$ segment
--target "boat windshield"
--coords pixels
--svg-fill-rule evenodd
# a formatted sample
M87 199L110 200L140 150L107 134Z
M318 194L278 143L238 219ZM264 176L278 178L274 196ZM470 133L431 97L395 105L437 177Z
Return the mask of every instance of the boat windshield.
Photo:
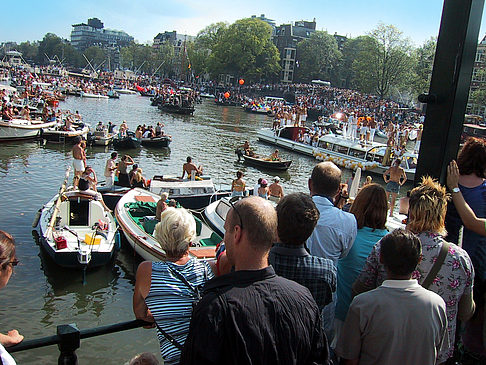
M223 220L227 220L226 219L227 214L231 207L230 206L226 201L222 200L221 199L217 206L215 212L216 210L216 214L222 218Z

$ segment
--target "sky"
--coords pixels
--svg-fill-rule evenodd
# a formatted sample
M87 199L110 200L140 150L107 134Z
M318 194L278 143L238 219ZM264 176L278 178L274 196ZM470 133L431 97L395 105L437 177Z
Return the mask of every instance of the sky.
M88 18L97 17L104 23L105 28L122 30L133 36L138 43L151 43L156 35L161 32L174 30L181 34L195 35L206 26L221 21L231 24L236 20L262 14L271 19L278 25L303 20L311 21L316 18L317 29L350 37L355 37L366 34L380 23L394 25L418 47L431 37L438 35L443 4L443 0L281 0L247 0L243 1L189 0L71 0L58 1L50 0L3 0L2 5L2 20L0 24L0 42L11 41L17 42L41 40L47 32L54 33L60 37L69 39L73 24L86 23ZM482 23L479 39L484 37L486 30L486 22Z

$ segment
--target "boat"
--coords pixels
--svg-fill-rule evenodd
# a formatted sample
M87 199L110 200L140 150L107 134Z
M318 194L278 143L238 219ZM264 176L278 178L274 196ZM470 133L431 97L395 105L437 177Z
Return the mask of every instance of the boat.
M13 119L8 121L0 120L0 141L10 141L36 138L40 136L44 128L49 128L54 126L58 123L56 121L48 122L44 122L40 120L31 120L17 119Z
M54 126L47 128L43 128L42 133L42 137L48 141L54 143L72 143L77 137L86 138L89 131L89 126L82 124L84 123L77 124L77 125L73 123L73 126L75 126L75 130L64 130L61 125Z
M141 144L145 147L153 147L160 148L169 147L169 145L171 141L171 137L167 136L160 136L162 137L146 138L142 138L141 140Z
M260 167L265 169L272 170L286 171L290 166L292 162L291 160L271 160L267 158L264 158L260 156L249 156L245 154L241 154L245 162L246 163L253 166Z
M227 214L231 208L231 204L237 200L242 197L224 197L219 200L210 204L206 207L204 209L202 213L202 217L205 223L206 223L219 235L223 238L225 232L224 225L226 218Z
M107 96L111 99L119 99L120 97L119 93L114 90L110 90L107 92Z
M160 110L171 113L187 115L191 115L193 114L195 110L194 106L191 105L181 106L177 104L165 103L163 103L158 106Z
M233 100L223 99L225 100L219 99L215 99L214 101L216 105L225 106L241 106L241 102L240 102Z
M140 95L144 97L155 97L156 95L155 90L145 91L147 90L139 90Z
M65 187L69 173L66 173L66 179L60 192L41 208L38 223L40 227L40 238L41 245L55 263L62 267L75 268L90 268L104 265L111 261L118 244L116 242L117 227L113 216L109 211L105 210L100 202L95 199L95 193L91 191L84 191L74 190L66 191Z
M109 134L107 130L103 130L101 131L96 131L91 134L91 133L88 134L87 139L88 143L92 145L101 146L105 146L109 145L113 141L115 134Z
M256 132L259 140L303 154L314 157L321 161L332 161L338 166L354 170L360 167L361 169L382 175L389 167L381 164L384 157L387 145L375 142L363 143L332 134L325 135L319 138L318 145L314 146L298 141L300 135L312 132L306 127L299 127L287 126L276 130L268 128L264 128ZM406 152L402 157L401 167L405 170L408 179L414 179L415 173L415 169L418 159L418 154L411 152Z
M98 94L92 93L90 93L82 91L81 90L80 95L81 97L88 98L105 99L109 99L109 96L97 93Z
M114 137L112 141L113 145L116 149L136 149L140 147L141 143L140 139L136 138L134 133L132 132L128 132L126 136L120 136L120 134L118 134Z
M200 93L201 98L203 98L214 99L215 97L215 95L214 94L202 92L203 93Z
M115 91L119 93L120 94L136 94L137 92L133 90L125 88L115 88Z
M138 188L134 188L127 193L121 198L116 207L115 212L116 219L128 242L133 248L143 259L153 261L159 261L165 259L164 252L157 241L153 236L155 225L159 222L155 219L156 205L160 199L160 195ZM189 249L189 254L194 257L202 259L213 259L215 256L215 251L216 245L222 241L222 237L213 231L199 219L194 217L196 224L196 238L193 244L194 246Z
M150 187L150 191L158 195L164 192L169 193L169 199L174 199L186 209L200 209L205 207L212 202L220 199L231 194L230 189L217 191L211 178L207 176L198 177L194 180L188 179L184 179L174 176L156 176L151 179Z

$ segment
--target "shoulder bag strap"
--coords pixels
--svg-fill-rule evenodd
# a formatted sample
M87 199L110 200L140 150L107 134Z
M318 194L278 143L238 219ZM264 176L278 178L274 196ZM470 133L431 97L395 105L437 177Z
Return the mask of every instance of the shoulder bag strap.
M427 276L424 280L421 285L426 289L428 289L431 284L436 277L446 257L449 247L449 243L445 241L443 241L441 249L436 261L435 262Z
M187 279L177 270L167 265L168 270L180 280L195 294L197 299L199 300L201 297L199 290L197 287L195 287L189 283Z
M181 351L183 350L183 346L171 335L162 329L156 321L155 322L155 323L157 327L163 336L175 347Z

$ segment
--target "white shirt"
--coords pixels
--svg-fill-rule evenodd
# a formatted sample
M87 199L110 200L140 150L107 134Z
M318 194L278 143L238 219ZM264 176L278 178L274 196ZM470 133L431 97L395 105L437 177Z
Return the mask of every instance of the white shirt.
M8 353L4 347L0 343L0 358L2 362L3 365L16 365L16 363L12 356Z
M345 212L335 207L330 200L322 196L313 196L312 198L320 213L320 217L312 234L307 240L307 246L312 255L327 258L333 261L334 265L337 267L338 259L346 256L351 248L357 235L357 223L353 214Z

